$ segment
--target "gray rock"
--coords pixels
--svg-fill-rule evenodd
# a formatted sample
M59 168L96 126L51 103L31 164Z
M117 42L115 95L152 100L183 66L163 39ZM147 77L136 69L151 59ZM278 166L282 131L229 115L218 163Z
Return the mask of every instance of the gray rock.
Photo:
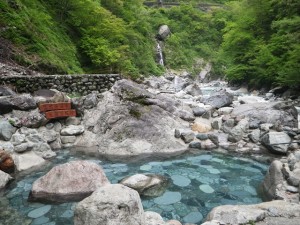
M217 130L221 129L222 123L222 118L214 118L211 123L211 127L216 130Z
M236 125L236 126L231 129L229 133L228 140L232 142L237 142L241 140L247 132L247 131L249 127L249 122L247 118L243 119Z
M162 195L165 191L168 185L168 180L167 178L160 175L148 174L135 174L135 175L124 178L120 181L118 182L120 183L135 190L139 192L140 195L155 197Z
M106 225L146 225L145 217L141 201L138 192L123 185L119 184L113 184L111 185L106 185L98 189L90 196L86 198L82 201L78 203L75 209L74 221L74 225L99 225L97 224Z
M86 109L90 109L96 107L98 102L98 97L97 93L93 92L94 93L91 93L86 96L85 97L83 103L84 108Z
M81 122L79 118L77 117L68 117L65 122L67 126L72 125L80 125Z
M258 129L253 130L249 135L249 139L250 138L252 142L257 143L260 141L260 137L261 131Z
M11 125L8 121L3 120L1 121L0 122L0 140L9 141L14 133L15 133L16 129L16 128Z
M168 25L162 25L159 27L158 34L159 39L164 40L171 34L170 27L169 29Z
M13 110L12 114L13 114L14 117L18 119L19 123L18 125L21 126L31 128L38 128L45 125L48 121L43 113L40 113L38 109L34 109L36 110L27 111Z
M61 136L60 140L61 138L61 143L63 144L74 143L76 140L76 136Z
M180 104L171 99L161 95L155 95L146 90L145 86L126 80L120 80L115 83L110 92L105 92L99 102L96 108L85 110L84 116L82 120L86 130L75 142L75 147L83 151L95 151L109 159L116 160L121 159L132 159L148 157L154 154L159 155L172 155L181 153L187 149L182 141L174 137L174 128L188 127L188 123L174 115L179 109Z
M197 141L193 141L189 143L189 147L191 148L200 149L202 148L201 143L202 142Z
M24 94L20 95L17 95L0 97L0 115L8 113L15 109L18 110L27 110L34 109L38 106L36 106L36 102L33 97L29 94Z
M201 107L195 107L197 108L193 108L193 112L194 116L202 116L206 111L207 110Z
M288 149L288 147L291 142L291 138L284 132L269 132L261 137L261 143L266 147L273 153L278 154L286 154Z
M59 135L56 131L48 129L44 128L46 127L42 127L38 130L39 132L39 133L44 140L48 143L50 143L56 140Z
M0 189L4 188L9 181L13 179L10 175L0 170Z
M194 83L195 84L192 84L186 87L185 89L186 93L193 96L197 96L202 95L202 92L200 86L198 84Z
M98 188L103 186L109 184L109 182L105 175L105 174L101 167L96 164L92 162L84 161L73 161L55 167L50 170L47 174L37 180L33 183L32 188L30 195L30 200L41 200L53 202L61 202L76 201L81 200L90 195L94 191Z
M300 221L299 210L300 212L300 204L290 203L285 201L275 200L277 201L266 202L254 205L238 205L234 206L230 205L225 205L214 208L207 216L207 221L212 221L217 222L220 224L246 224L250 222L257 224L273 224L288 224L295 225L299 223L295 221ZM278 223L274 221L279 220L284 223ZM272 223L268 223L268 221Z
M284 178L282 172L283 165L280 161L276 160L272 162L266 175L263 182L263 187L264 191L269 198L272 199L282 199L282 190L279 189L281 183L282 185L284 181Z
M233 95L225 91L220 91L213 94L209 97L204 99L203 102L204 103L210 105L214 108L218 109L222 107L229 106L231 104L232 104L233 99Z
M45 160L41 157L39 156L35 153L31 151L20 154L14 154L13 157L16 167L17 171L23 171L36 167L38 167L44 164L45 162Z
M57 150L62 148L62 144L60 138L57 138L56 140L50 143L49 142L49 146L50 146L52 150Z
M220 108L217 110L220 116L221 115L228 115L233 111L233 107L224 107Z
M268 131L266 132L270 131L270 130L274 125L270 123L262 123L264 124L260 124L260 129L263 131Z
M204 149L208 150L215 149L217 148L217 144L216 146L210 139L208 139L201 142L201 148Z
M66 136L80 135L81 134L85 131L84 126L81 125L77 126L73 125L69 125L68 127L62 129L60 133L61 135Z
M196 136L197 139L202 140L207 140L208 138L208 134L204 133L198 133Z
M177 110L174 114L178 116L179 116L179 118L183 119L183 120L191 122L195 120L195 118L193 114L192 113L185 110Z
M0 149L4 149L5 151L9 153L13 153L14 151L14 146L11 142L3 141L0 140Z
M11 143L14 145L18 145L26 141L25 138L27 137L23 134L16 133L12 135L11 139Z
M0 86L0 96L9 96L16 95L16 94L13 90L6 86Z
M163 219L159 214L155 212L148 211L146 212L145 213L145 217L146 225L166 225L166 224Z
M183 89L189 85L188 81L184 78L179 76L175 76L174 81L174 88L175 92L179 92L183 90ZM184 91L183 93L185 93Z
M255 120L256 126L252 128L258 128L257 124L268 123L274 124L279 123L280 125L292 127L298 127L297 116L298 116L297 111L294 106L290 105L289 103L281 102L269 102L268 104L264 103L259 103L245 104L235 107L232 112L232 116L239 117L248 117L250 125Z
M190 131L191 132L182 132L181 135L182 140L186 143L189 143L193 141L195 137L195 136L194 132Z
M29 143L21 143L21 144L14 146L14 151L18 153L22 153L23 152L32 150L33 146L28 144Z
M225 133L229 133L231 130L235 125L235 120L231 118L228 119L226 119L222 124L222 126L221 131L222 129Z

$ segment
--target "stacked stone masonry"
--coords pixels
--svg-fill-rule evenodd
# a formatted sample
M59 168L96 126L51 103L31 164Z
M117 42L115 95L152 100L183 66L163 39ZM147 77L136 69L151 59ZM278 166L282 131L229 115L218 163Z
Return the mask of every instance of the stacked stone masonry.
M0 77L0 85L7 85L13 87L18 93L26 92L32 93L37 90L42 89L56 89L64 92L85 95L93 91L103 92L111 88L111 87L116 81L121 79L121 76L118 74L83 74L81 75L53 75L31 76L22 76L4 77Z

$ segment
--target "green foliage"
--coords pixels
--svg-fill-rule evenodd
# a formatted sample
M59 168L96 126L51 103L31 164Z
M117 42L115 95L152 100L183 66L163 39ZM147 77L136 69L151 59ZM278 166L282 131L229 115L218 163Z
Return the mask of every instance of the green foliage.
M299 64L300 60L300 14L300 2L295 0L288 1L272 0L265 1L259 0L242 0L229 3L230 8L229 15L226 20L226 26L224 29L224 39L220 53L220 58L226 59L226 74L229 80L233 81L246 82L252 85L256 85L260 86L265 85L269 86L273 84L288 85L298 87L300 84Z
M164 43L165 64L167 68L179 69L183 68L192 70L196 73L200 71L199 59L203 58L214 63L215 73L218 74L222 73L221 58L217 58L218 47L222 41L221 31L224 27L225 23L223 18L225 14L222 8L216 9L206 12L199 10L198 4L204 2L195 0L185 1L179 1L179 6L168 8L148 8L143 5L144 0L2 0L0 4L0 28L4 27L5 31L1 35L14 43L18 51L15 55L15 59L24 64L30 65L34 68L47 73L80 73L84 72L95 73L121 73L126 76L136 78L142 75L161 75L165 69L156 62L156 42L155 37L160 25L166 24L170 27L172 34ZM223 3L229 0L210 0L209 3Z
M16 58L20 61L24 62L36 69L41 69L50 73L77 73L82 72L76 54L76 48L68 36L51 15L49 15L47 7L41 1L27 0L12 0L10 1L1 1L0 8L0 26L4 27L4 31L0 35L12 41L17 47L19 52L15 54ZM21 54L25 55L23 59L17 56Z

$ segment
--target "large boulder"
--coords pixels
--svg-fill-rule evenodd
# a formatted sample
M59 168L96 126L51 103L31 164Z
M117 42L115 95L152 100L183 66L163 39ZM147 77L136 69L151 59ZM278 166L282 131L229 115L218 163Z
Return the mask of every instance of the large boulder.
M277 160L273 161L269 167L269 168L263 182L263 189L268 198L273 199L283 199L283 191L282 187L284 182L284 177L282 172L283 166L282 162L278 161L280 160Z
M168 25L162 25L159 27L158 33L158 37L160 40L164 40L171 34L170 27L169 29Z
M299 223L300 219L300 214L299 216L300 209L300 205L279 200L275 200L277 201L266 202L254 205L237 205L235 206L231 205L227 205L219 206L215 208L208 214L207 219L209 221L213 221L219 224L247 224L251 223L260 224L286 224L295 225ZM282 223L275 223L279 218ZM270 223L265 223L265 221L270 221Z
M13 109L20 110L27 110L34 109L37 107L35 99L29 94L22 94L20 95L16 95L0 97L0 115L3 114L11 112Z
M0 122L0 140L9 141L12 135L15 133L16 129L16 128L11 125L8 121L3 120L1 121Z
M233 99L233 95L223 90L219 91L206 98L203 99L203 103L210 105L214 108L218 109L226 106L230 106L232 103Z
M273 153L278 154L283 154L283 155L287 153L288 147L291 142L291 138L284 132L269 132L261 137L261 143L266 147Z
M109 184L109 182L102 168L95 163L87 161L74 161L54 167L48 173L34 182L30 194L30 199L35 201L42 200L42 201L59 202L78 201L83 199L88 196L98 188L104 185Z
M133 159L147 157L151 155L170 155L179 154L187 150L182 140L174 138L174 128L188 127L188 123L176 116L180 110L177 102L161 95L156 95L146 90L145 86L126 80L120 80L115 83L111 91L103 93L103 97L95 108L89 110L85 110L84 116L82 120L86 131L75 142L75 147L80 150L87 151L91 148L97 149L98 153L112 160L125 159Z
M82 201L78 203L75 209L74 220L74 225L99 225L97 224L106 225L146 225L145 220L145 216L140 198L138 192L132 189L120 184L113 184L104 186L98 189L90 196L86 198Z
M268 104L264 103L256 102L258 103L244 104L240 105L234 108L232 112L232 116L243 118L241 117L248 117L249 119L250 128L258 128L260 124L267 123L275 124L279 123L280 125L292 127L298 127L298 118L297 120L298 115L297 111L295 107L288 103L282 102L268 102Z
M120 183L135 190L139 192L140 195L157 197L158 196L162 195L166 189L168 184L168 180L167 178L160 175L150 174L135 174L135 175L123 178L119 183Z

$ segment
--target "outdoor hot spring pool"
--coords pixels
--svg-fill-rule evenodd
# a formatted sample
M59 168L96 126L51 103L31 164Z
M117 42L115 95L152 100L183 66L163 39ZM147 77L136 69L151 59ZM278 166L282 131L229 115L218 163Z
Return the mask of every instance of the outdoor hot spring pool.
M64 163L68 161L83 159L92 161L102 166L108 178L112 183L116 183L126 176L141 173L150 173L163 175L169 177L170 184L166 191L162 196L154 198L142 198L143 206L145 211L153 211L157 212L166 220L171 219L175 219L185 223L193 223L200 224L205 218L208 213L213 207L225 204L253 204L262 202L262 197L259 188L268 167L267 165L248 158L244 158L231 156L215 153L206 152L195 155L188 155L162 161L157 161L143 162L128 164L103 161L83 155L72 155L65 149L44 169L19 178L10 184L4 194L0 199L0 208L3 213L0 224L11 225L19 224L19 221L23 221L22 224L42 225L69 225L73 224L73 210L76 203L67 203L55 205L27 202L28 195L31 189L31 186L34 181L45 174L55 165Z

